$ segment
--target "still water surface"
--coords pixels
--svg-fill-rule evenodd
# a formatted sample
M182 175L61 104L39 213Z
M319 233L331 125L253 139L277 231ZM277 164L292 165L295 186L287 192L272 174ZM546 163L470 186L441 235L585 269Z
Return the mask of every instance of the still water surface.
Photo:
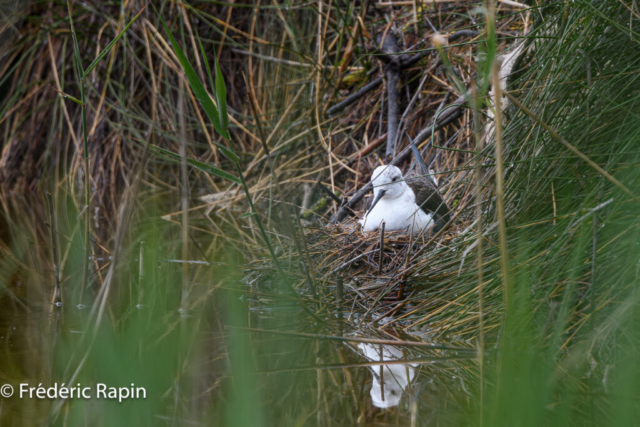
M63 304L54 305L55 280L46 231L40 228L46 221L45 215L34 225L1 236L6 247L0 265L0 386L10 384L16 393L10 397L0 398L0 426L154 426L263 425L294 426L390 425L431 426L462 425L475 410L473 395L478 389L477 357L473 342L432 342L429 330L403 330L402 321L383 329L363 318L364 310L324 303L323 295L309 297L323 322L309 316L289 294L271 283L248 282L247 262L227 244L212 247L210 237L194 236L193 263L174 262L180 252L179 227L166 228L166 222L153 220L138 226L121 254L119 267L111 271L112 253L97 246L91 258L91 283L82 291L82 244L75 224L58 221L60 273ZM19 397L21 383L33 387L90 387L91 398ZM112 388L145 389L145 396L128 397L122 401L96 395L98 383Z
M194 360L183 360L188 366L183 372L180 396L176 397L176 370L163 365L163 371L154 374L170 378L162 389L156 389L141 377L139 385L146 386L147 400L157 401L166 408L145 418L155 424L174 425L173 407L177 400L190 407L199 401L198 412L174 417L180 425L204 425L207 411L222 406L232 393L228 388L234 377L233 360L218 360L236 355L225 347L236 338L247 339L248 363L242 369L250 368L249 385L259 396L248 407L260 414L259 423L270 426L274 421L305 425L457 425L465 417L475 380L475 365L473 347L467 352L378 343L393 340L425 342L425 337L390 329L380 331L344 320L335 320L321 327L300 319L300 310L292 304L266 304L255 301L248 301L248 330L221 322L217 332L197 334L188 345L192 348L200 347ZM65 364L63 358L87 347L85 339L90 332L81 324L91 308L53 307L49 310L24 312L18 308L16 313L5 307L0 325L0 373L3 382L13 384L16 392L20 383L49 385L70 377L77 364ZM2 399L1 425L48 425L57 404L63 404L63 411L79 410L88 423L94 418L86 411L118 410L117 403L97 400L19 399ZM95 388L96 381L110 382L93 356L89 356L91 362L84 366L78 382ZM131 348L118 347L110 355L117 365L131 360ZM63 425L64 413L54 418L53 425ZM146 307L133 307L131 313L145 311ZM140 345L148 345L143 336L138 336ZM286 334L270 334L271 330L286 331ZM123 404L135 408L135 399ZM320 340L297 334L318 335ZM135 340L136 336L125 332L126 338ZM188 328L195 319L186 318ZM121 381L114 379L111 385L117 386ZM207 356L205 348L215 349ZM329 336L346 338L331 340Z

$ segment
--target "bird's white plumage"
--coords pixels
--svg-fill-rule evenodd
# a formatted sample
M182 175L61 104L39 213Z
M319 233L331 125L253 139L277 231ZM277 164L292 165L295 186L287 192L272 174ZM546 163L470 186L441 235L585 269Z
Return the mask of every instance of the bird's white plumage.
M370 395L374 406L381 408L390 408L399 405L403 393L412 382L416 374L415 368L419 365L413 364L385 364L370 368L373 375L372 384ZM376 362L397 361L405 358L401 351L393 346L385 345L375 345L362 343L357 345L364 356L368 359Z
M420 208L415 201L415 194L403 179L400 169L395 166L390 165L377 167L372 176L372 182L374 189L374 201L381 191L385 191L373 208L359 222L362 226L364 231L376 231L384 220L386 231L407 230L413 233L417 233L434 225L433 216Z

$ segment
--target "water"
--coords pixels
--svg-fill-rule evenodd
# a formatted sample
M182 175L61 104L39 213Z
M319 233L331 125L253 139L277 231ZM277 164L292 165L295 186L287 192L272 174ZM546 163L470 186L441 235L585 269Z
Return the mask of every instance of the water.
M4 304L0 321L0 377L17 391L21 383L47 386L68 381L73 370L80 368L77 361L90 346L88 360L74 383L94 388L97 383L118 386L131 382L146 388L147 398L118 403L112 400L82 399L66 400L57 418L53 415L59 399L4 398L0 420L3 425L46 425L51 416L55 425L64 425L65 410L91 425L111 425L118 417L93 418L92 412L105 413L125 406L139 414L137 420L143 423L171 425L176 417L179 425L207 425L208 420L222 418L206 412L220 410L234 396L233 383L241 375L248 381L247 389L240 392L249 407L259 415L254 424L285 425L299 421L304 425L426 425L421 420L437 420L440 425L459 425L468 410L469 388L475 388L476 368L473 349L466 353L375 343L376 340L416 340L415 336L390 328L383 331L357 326L345 320L333 320L323 327L306 318L297 305L269 299L248 297L238 303L247 305L247 325L240 328L213 312L198 312L184 320L179 313L164 313L165 322L155 328L136 330L135 321L129 326L113 324L97 335L97 340L117 341L115 346L88 345L87 339L92 335L89 308L82 310L70 306L31 309L29 313ZM180 359L188 368L181 371L180 386L176 386L177 366L165 361L149 372L133 374L147 358L153 358L157 347L166 347L172 336L171 328L184 321L188 331L198 322L208 323L191 339L186 339L184 351L165 354L173 363ZM122 316L139 316L142 321L153 308L124 309ZM327 339L323 336L368 340L374 343ZM148 411L148 401L154 401L161 409ZM227 414L231 419L222 424L235 425L234 414ZM173 417L176 400L181 416ZM283 335L264 332L274 330L288 333ZM319 335L321 340L297 334ZM239 358L236 351L249 351ZM155 342L148 342L150 332ZM118 332L118 328L135 330ZM180 397L174 396L179 387Z
M404 331L402 321L378 330L393 317L372 325L360 307L337 306L326 296L337 291L330 286L320 288L317 298L304 293L306 303L322 322L307 313L283 285L262 275L266 264L249 264L254 254L235 250L225 241L212 247L208 235L194 234L190 249L194 259L181 260L180 228L157 219L162 215L149 215L131 227L129 242L117 252L106 244L94 248L90 260L90 281L82 291L83 245L77 227L59 213L56 226L62 305L54 305L55 280L44 210L38 210L36 200L13 201L16 212L28 204L34 216L17 216L12 228L3 228L3 256L0 260L0 386L11 385L14 395L0 399L0 426L252 425L459 425L475 411L471 395L478 386L477 358L473 344L433 342L426 332ZM61 389L87 390L85 395L71 397L60 394ZM37 397L39 387L53 395ZM66 218L78 218L77 212L67 212Z

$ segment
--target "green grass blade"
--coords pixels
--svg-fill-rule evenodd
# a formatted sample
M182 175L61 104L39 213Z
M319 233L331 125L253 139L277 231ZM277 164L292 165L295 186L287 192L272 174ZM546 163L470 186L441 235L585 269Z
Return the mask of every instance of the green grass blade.
M197 32L196 35L202 55L210 85L216 99L219 109L218 109L221 124L228 133L228 118L226 100L226 88L222 77L218 78L218 71L219 67L214 54L214 61L216 61L216 82L214 82L206 53ZM221 90L217 89L219 85L223 88Z
M199 37L199 35L196 31L196 36L200 47L203 59L209 80L210 86L212 91L215 91L215 85L212 76L207 56L203 46Z
M73 43L76 62L76 69L79 79L83 74L84 72L82 67L79 48L76 35L75 28L73 24L73 21L71 7L69 0L67 0L68 12L71 31Z
M86 78L87 76L97 65L111 50L119 40L125 33L130 27L138 18L145 9L146 5L125 27L98 56L90 65L84 72L82 75L82 79Z
M58 90L54 87L50 86L53 90L60 94L60 96L64 99L68 99L84 107L85 105L86 104L82 101L70 95L69 94Z
M230 137L227 130L221 125L218 111L192 66L161 16L160 19L169 37L175 53L183 69L191 87L196 97L199 101L216 130L224 139L229 140ZM220 145L216 144L221 150L223 154L235 163L239 160L238 156L230 149Z
M236 176L217 168L202 162L197 161L192 159L187 159L188 163L198 169L204 172L227 180L238 184L242 184L242 181ZM152 147L157 151L169 157L180 160L183 158L180 155L170 151L154 145Z
M224 96L223 95L224 102L222 105L218 99L218 96L216 86L214 82L206 53L199 37L198 33L196 31L196 36L201 52L207 73L211 89L214 93L218 106L224 109L224 114L223 110L219 110L219 114L221 122L226 132L228 132L228 118L226 106L226 89L224 86L224 81L222 81ZM221 145L216 144L219 148L224 149ZM215 54L214 59L215 61Z
M486 47L486 56L484 62L484 75L480 76L483 82L483 90L488 87L492 68L496 57L497 47L497 38L495 28L495 20L493 11L485 11L485 18L487 21L486 30L487 34Z
M226 89L224 81L221 70L218 63L214 55L215 66L216 70L215 79L216 90L215 93L221 125L225 130L227 132L229 122L227 110L226 97Z

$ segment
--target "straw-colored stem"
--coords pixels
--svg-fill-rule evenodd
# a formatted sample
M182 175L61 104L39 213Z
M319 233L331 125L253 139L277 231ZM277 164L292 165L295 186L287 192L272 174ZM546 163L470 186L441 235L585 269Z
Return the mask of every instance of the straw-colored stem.
M383 265L384 247L384 240L385 222L383 221L381 225L380 232L380 242L379 257L378 274L379 276L382 272Z
M85 220L84 239L83 279L82 283L80 301L82 301L85 289L88 282L89 267L90 247L89 237L90 235L90 173L88 145L87 131L86 104L83 81L80 82L81 94L81 99L84 104L82 107L82 121L83 133L84 155L84 165L85 173L84 177L85 185L85 199L84 214Z
M59 273L59 265L56 240L57 240L55 222L53 202L51 194L47 191L46 196L49 214L49 233L51 248L51 256L54 269L55 289L55 302L60 305L62 302Z
M186 133L186 129L184 93L184 80L180 79L178 98L178 108L180 141L181 171L182 190L181 188L182 230L182 258L186 261L189 257L188 227L189 221L188 215L189 199L189 184L187 162ZM188 309L188 290L189 286L188 265L186 262L182 264L182 293L181 308L183 311Z
M505 307L508 310L511 306L512 292L509 280L508 254L506 232L506 226L504 210L504 189L503 178L504 174L503 167L502 142L502 121L501 102L502 98L500 76L498 64L494 62L492 75L494 96L493 100L495 115L494 125L495 133L495 145L496 167L495 177L496 185L496 203L499 226L500 252L501 265Z
M474 109L473 113L476 145L475 150L475 175L474 179L475 185L475 205L476 227L477 257L478 283L477 287L478 291L478 356L480 389L479 398L481 411L484 405L484 304L483 249L482 240L483 233L482 214L483 198L482 191L483 187L482 180L482 144L481 125L478 94L475 86L472 92ZM480 422L482 424L483 415L481 413Z

